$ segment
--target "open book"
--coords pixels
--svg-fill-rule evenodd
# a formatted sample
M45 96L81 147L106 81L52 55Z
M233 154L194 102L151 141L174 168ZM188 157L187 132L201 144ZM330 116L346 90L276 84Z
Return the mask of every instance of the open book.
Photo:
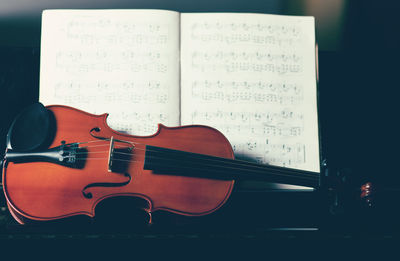
M158 122L168 126L198 124L211 126L221 131L232 144L236 158L316 172L320 172L316 79L315 38L314 17L306 17L237 13L182 13L160 10L45 10L42 17L41 63L40 82L40 101L45 105L64 104L97 114L109 113L108 123L113 129L136 135L149 135L155 133Z

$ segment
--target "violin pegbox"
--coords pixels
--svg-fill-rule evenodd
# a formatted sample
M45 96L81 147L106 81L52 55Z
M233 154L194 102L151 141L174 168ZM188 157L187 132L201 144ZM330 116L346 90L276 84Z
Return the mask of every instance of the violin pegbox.
M363 184L360 189L361 192L360 197L365 203L368 207L372 207L373 205L373 200L374 188L371 182L366 182L368 183Z

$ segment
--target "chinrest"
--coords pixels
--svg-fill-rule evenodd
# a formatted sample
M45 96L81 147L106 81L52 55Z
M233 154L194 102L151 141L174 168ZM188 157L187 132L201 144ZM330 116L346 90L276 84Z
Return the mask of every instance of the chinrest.
M55 123L52 115L41 103L37 102L25 108L19 113L10 126L6 139L7 150L10 150L22 152L30 151L34 151L43 147L49 144L54 136L55 132Z

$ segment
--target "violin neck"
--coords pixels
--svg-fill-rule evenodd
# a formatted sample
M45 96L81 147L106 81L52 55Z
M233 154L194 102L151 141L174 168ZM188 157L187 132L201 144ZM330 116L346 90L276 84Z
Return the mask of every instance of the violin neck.
M163 174L201 177L214 179L237 180L260 180L269 182L303 186L312 187L317 188L320 183L320 175L316 172L304 171L282 167L253 163L245 161L230 159L170 149L147 145L145 154L144 169L151 170L156 174Z

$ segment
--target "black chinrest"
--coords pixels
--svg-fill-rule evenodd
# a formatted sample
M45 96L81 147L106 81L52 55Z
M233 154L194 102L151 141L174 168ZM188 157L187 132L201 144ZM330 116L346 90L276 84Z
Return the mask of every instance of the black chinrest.
M17 116L12 123L7 134L6 145L7 143L7 149L11 149L14 151L18 151L22 152L33 151L44 147L50 144L50 142L54 136L55 132L55 122L51 113L39 102L31 105L23 109Z

